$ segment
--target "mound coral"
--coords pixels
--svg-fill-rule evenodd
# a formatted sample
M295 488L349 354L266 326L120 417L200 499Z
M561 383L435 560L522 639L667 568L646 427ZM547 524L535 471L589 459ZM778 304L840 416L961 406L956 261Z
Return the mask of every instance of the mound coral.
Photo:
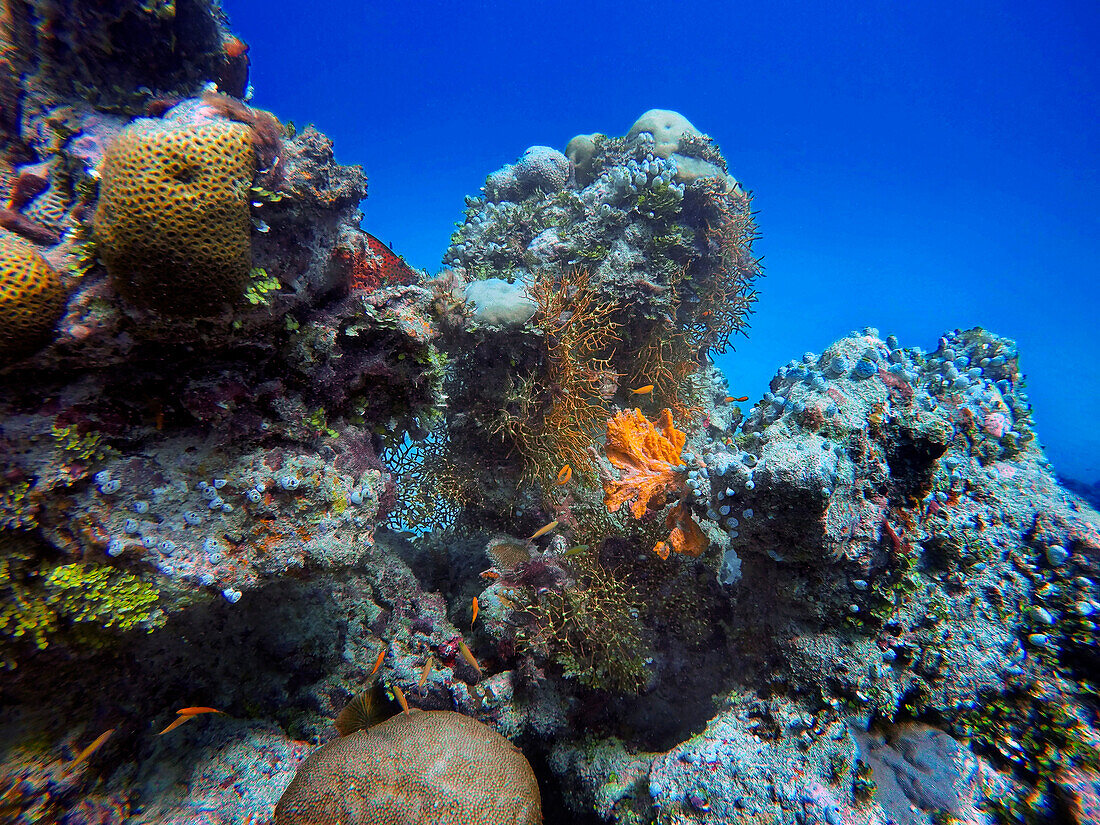
M413 710L327 743L305 759L275 809L275 825L426 825L431 822L437 825L539 825L542 821L540 792L532 769L520 751L498 733L475 719L454 712Z
M13 233L0 230L0 366L31 352L48 338L65 305L66 294L60 277L37 252L34 245Z
M192 126L141 118L125 128L106 150L99 203L93 220L100 253L117 289L133 304L169 314L191 316L209 314L243 295L251 265L249 191L256 165L249 127L242 124L217 121Z
M629 502L632 515L637 519L643 518L649 510L663 507L668 493L683 494L684 484L678 468L684 466L680 457L686 442L686 435L675 427L670 409L665 408L656 421L651 422L637 409L620 412L607 422L607 459L620 472L619 479L606 475L603 479L605 496L604 503L610 512L615 512L625 503ZM666 525L671 529L668 541L658 542L653 550L666 559L670 550L697 557L706 549L707 543L701 530L691 517L685 504L681 503L666 515Z

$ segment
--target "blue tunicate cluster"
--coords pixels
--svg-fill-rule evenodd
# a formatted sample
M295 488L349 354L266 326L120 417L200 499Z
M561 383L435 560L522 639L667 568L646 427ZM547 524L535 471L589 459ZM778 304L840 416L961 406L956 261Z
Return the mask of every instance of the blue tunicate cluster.
M124 543L119 538L113 538L109 540L106 549L106 554L112 557L117 557L124 551Z
M104 495L112 495L118 492L121 488L121 483L117 479L105 478L98 486L100 493Z
M284 475L278 478L278 486L285 491L292 491L298 489L300 483L297 477L290 475Z
M853 369L853 376L858 379L868 379L878 374L878 366L874 361L865 357L859 360Z
M191 526L197 526L201 524L203 520L201 515L194 511L188 510L182 514L184 521Z
M232 604L236 603L241 599L242 595L240 590L231 587L223 590L222 594L225 599Z
M670 192L680 199L684 195L684 185L675 182L677 167L675 161L655 156L650 152L641 159L631 159L624 165L618 165L604 171L597 180L597 185L609 189L613 194L611 200L617 202L629 196L637 195L643 188L652 187L667 186Z
M263 498L263 492L257 488L250 488L245 494L248 501L255 504L261 502Z

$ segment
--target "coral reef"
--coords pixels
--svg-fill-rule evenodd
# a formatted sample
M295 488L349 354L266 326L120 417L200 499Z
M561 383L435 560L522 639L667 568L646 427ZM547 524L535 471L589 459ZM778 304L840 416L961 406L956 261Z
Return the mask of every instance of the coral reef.
M247 105L248 48L205 0L72 9L37 0L0 11L0 263L0 820L254 825L332 820L355 782L358 821L501 821L494 799L520 818L583 823L1088 823L1098 800L1096 681L1100 516L1055 479L1038 443L1015 343L980 328L951 331L928 352L865 328L780 367L764 397L742 410L710 358L746 331L760 274L750 194L730 175L718 145L675 111L647 111L623 137L582 133L562 151L534 145L469 198L440 273L430 279L362 228L363 170L338 164L331 140ZM448 797L416 773L437 754L451 767L458 753L477 769ZM373 809L368 794L382 790L391 808Z
M55 270L42 258L32 244L7 231L0 230L0 360L1 365L30 352L49 338L63 310L66 296L62 282Z

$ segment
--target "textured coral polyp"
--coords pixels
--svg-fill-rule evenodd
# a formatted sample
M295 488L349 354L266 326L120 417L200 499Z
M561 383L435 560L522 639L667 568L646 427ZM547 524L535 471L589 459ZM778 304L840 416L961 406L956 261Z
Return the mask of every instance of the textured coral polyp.
M248 193L255 171L255 160L248 126L218 121L192 126L141 118L122 131L106 150L99 202L94 221L100 253L117 289L134 305L173 315L201 315L213 313L242 295L251 266L250 219Z
M452 711L411 711L327 743L306 759L275 809L275 825L327 825L338 822L354 825L402 825L416 823L443 825L495 825L499 823L538 825L542 822L540 793L533 771L521 752L494 730L474 719Z
M31 352L48 337L65 306L66 294L60 277L38 253L32 244L12 233L0 230L0 367L10 360Z

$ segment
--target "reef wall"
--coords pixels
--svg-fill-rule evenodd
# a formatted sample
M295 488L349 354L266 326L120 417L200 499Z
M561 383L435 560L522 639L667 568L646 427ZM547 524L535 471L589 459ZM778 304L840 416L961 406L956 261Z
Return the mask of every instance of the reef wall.
M736 397L709 358L747 332L760 276L751 193L733 177L718 144L678 113L652 109L618 135L579 134L563 150L533 145L469 198L439 273L417 272L360 226L367 182L360 167L339 165L328 137L249 106L248 50L213 3L71 5L17 1L0 18L0 463L0 822L301 824L325 819L335 775L375 788L391 762L357 763L356 744L392 737L394 753L408 752L420 709L472 716L514 742L526 759L484 727L460 727L526 779L512 801L527 821L545 821L645 823L1097 822L1096 629L1100 515L1058 485L1037 441L1015 343L981 329L951 331L927 352L867 328L780 367L764 399ZM310 752L292 801L275 805ZM379 729L405 703L413 712Z

